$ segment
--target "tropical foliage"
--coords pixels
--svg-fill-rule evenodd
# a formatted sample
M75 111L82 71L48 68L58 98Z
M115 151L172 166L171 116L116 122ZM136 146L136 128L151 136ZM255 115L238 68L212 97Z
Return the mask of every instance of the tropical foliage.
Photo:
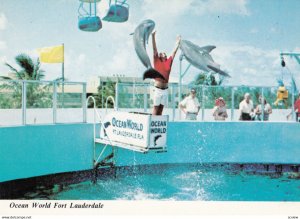
M114 82L110 80L107 81L102 83L101 83L99 87L98 88L98 93L95 95L94 96L96 100L97 107L100 108L105 108L106 106L106 101L109 96L112 96L115 100L115 92L116 82ZM113 103L111 99L108 99L107 104L107 108L114 108ZM90 102L88 107L90 107L93 105Z
M214 86L218 86L222 85L223 81L224 81L224 77L222 76L217 76L217 75L212 73L212 72L207 73L203 72L201 72L196 76L195 81L190 84L195 85L199 85Z
M207 73L202 72L198 74L195 79L189 86L195 87L197 91L197 97L204 102L205 108L211 108L215 105L215 100L220 97L223 97L227 104L227 106L231 106L233 100L235 109L239 108L239 104L244 98L244 94L249 93L255 105L259 103L259 96L263 95L266 99L268 103L272 104L276 99L277 89L276 87L272 88L265 88L263 89L259 87L255 87L243 86L232 88L233 87L222 86L224 81L224 77L215 74ZM274 108L284 108L284 104L280 104L277 106L271 106ZM290 107L292 101L290 97L288 101ZM202 86L200 85L205 85L203 92L202 90Z
M40 62L38 58L35 62L29 55L25 54L18 54L15 58L18 68L13 66L8 63L4 63L10 70L9 76L1 76L2 81L0 83L0 108L20 108L22 104L22 84L19 80L25 80L40 81L45 77L44 72L40 67ZM28 82L26 85L26 106L29 108L46 108L51 107L52 103L52 94L50 91L50 85L43 85L36 83L32 82Z
M20 54L15 57L15 62L19 65L20 69L21 70L19 70L8 63L4 63L11 71L10 73L14 76L12 77L4 77L2 76L3 79L8 79L27 80L41 80L45 77L44 72L44 70L40 69L40 62L38 58L36 62L34 62L32 58L26 54Z

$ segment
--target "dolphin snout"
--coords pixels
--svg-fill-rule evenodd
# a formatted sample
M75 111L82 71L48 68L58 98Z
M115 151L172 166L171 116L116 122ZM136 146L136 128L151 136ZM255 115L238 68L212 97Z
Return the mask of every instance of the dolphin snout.
M154 29L155 23L154 21L150 20L146 20L142 22L142 26L143 25L145 29L150 30L150 29Z

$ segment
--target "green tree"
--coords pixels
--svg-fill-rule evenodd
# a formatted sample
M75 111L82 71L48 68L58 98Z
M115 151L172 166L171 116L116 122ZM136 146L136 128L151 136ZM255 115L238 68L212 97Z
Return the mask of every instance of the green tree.
M18 55L15 58L16 63L19 65L20 69L21 70L19 70L8 63L5 63L6 66L9 67L13 76L12 78L8 77L5 77L1 76L2 79L8 79L27 80L41 80L45 77L44 72L44 70L40 69L40 62L38 58L37 61L33 61L31 57L26 54L23 53Z
M7 108L10 106L14 108L19 108L21 105L22 91L22 87L20 83L15 81L10 80L35 80L40 81L45 77L44 72L40 67L40 62L38 58L35 62L28 54L23 53L16 56L15 60L19 68L14 67L8 63L4 64L10 69L10 73L13 77L9 77L1 76L0 78L6 80L0 85L0 89L5 91L11 94L11 98L9 100L12 104L5 104ZM46 85L41 86L40 84L31 83L27 83L26 89L27 107L50 107L52 101L49 92L50 86ZM3 98L7 101L7 99Z
M218 80L215 76L215 75L209 72L210 73L200 72L196 77L194 82L192 82L192 85L199 85L214 86L218 86L222 85L223 81L224 81L224 77L222 75Z
M191 87L195 87L197 92L197 96L200 100L204 100L204 104L206 108L211 108L215 105L214 104L215 99L222 96L224 99L231 95L231 94L227 88L221 87L220 87L224 81L224 77L222 76L216 77L216 75L211 72L200 72L197 76L196 74L195 80L188 85ZM197 86L202 86L200 85L208 86L210 87L205 88L204 97L202 97L202 92L203 94L201 87Z
M104 108L105 108L105 106L106 100L108 96L112 96L115 100L115 92L116 82L114 82L110 80L107 81L102 83L101 83L99 87L98 88L98 94L97 94L94 96L96 100L97 107ZM114 108L113 103L110 98L107 103L107 107L110 108ZM89 107L92 107L92 103L91 104L90 102Z

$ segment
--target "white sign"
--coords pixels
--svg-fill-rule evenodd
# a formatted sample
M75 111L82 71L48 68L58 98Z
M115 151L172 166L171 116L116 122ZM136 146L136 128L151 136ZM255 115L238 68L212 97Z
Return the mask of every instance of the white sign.
M165 147L167 146L167 129L168 117L166 116L151 116L150 129L150 144L149 146L150 148Z
M108 139L112 141L126 144L136 146L147 149L152 148L160 148L166 146L167 134L167 128L168 116L154 116L147 114L132 113L124 112L120 112L116 111L107 115L102 123L105 128L105 132L102 127L100 134L100 137L104 139Z

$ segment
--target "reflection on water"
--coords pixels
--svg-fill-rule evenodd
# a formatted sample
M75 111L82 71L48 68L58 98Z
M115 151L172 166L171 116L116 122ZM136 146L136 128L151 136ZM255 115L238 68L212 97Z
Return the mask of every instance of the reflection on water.
M21 199L48 199L71 200L176 200L188 200L192 201L196 200L211 201L300 201L300 186L299 173L285 173L281 174L271 173L261 173L259 174L243 170L231 169L230 170L211 167L207 168L200 165L180 165L154 165L145 167L139 166L129 167L118 169L115 178L114 173L110 176L98 179L97 183L93 183L89 180L81 183L69 185L55 185L51 187L39 187L33 192L27 192Z

